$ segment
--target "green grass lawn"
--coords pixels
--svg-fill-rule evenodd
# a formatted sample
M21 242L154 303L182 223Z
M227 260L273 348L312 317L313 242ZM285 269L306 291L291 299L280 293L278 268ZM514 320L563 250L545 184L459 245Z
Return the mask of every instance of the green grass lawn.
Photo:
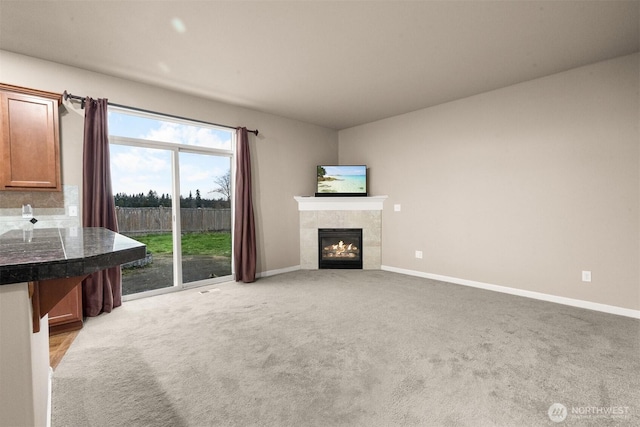
M187 233L182 235L182 255L204 255L231 256L231 232L209 232L207 233ZM161 234L152 234L141 236L132 236L132 238L147 245L147 250L153 254L169 254L173 253L172 233L163 233Z

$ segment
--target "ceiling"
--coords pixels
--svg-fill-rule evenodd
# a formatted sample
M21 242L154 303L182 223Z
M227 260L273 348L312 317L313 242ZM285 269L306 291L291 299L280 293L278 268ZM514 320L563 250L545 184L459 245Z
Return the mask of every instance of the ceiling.
M600 61L639 51L640 2L596 1L293 1L14 1L0 0L0 49L151 84L203 97L336 129L345 128L412 111Z

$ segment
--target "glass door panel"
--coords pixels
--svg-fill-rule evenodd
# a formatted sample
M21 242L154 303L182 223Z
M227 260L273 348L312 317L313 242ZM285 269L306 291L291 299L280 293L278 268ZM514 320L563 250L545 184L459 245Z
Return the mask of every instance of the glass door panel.
M145 259L122 265L122 278L123 296L175 286L174 279L172 201L172 151L168 150L111 144L110 149L112 183L119 229L120 233L147 245L147 255Z
M231 274L231 211L230 207L231 187L231 157L225 156L179 152L180 183L181 257L182 283L186 285L205 280L228 278Z

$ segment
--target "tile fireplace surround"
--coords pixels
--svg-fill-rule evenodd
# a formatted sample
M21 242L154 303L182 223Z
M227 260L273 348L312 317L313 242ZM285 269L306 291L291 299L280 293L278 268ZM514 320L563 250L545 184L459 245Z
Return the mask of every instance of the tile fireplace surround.
M362 252L363 256L363 269L373 270L381 268L381 244L382 214L383 204L387 196L358 197L306 197L296 196L300 217L300 263L301 269L313 270L318 268L318 228L362 228L363 232Z

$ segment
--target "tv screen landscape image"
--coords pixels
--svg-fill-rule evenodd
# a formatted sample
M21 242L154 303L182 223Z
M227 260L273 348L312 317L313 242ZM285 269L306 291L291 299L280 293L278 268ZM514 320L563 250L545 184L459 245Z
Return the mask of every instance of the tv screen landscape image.
M316 196L367 196L367 169L366 165L317 165L317 189Z

